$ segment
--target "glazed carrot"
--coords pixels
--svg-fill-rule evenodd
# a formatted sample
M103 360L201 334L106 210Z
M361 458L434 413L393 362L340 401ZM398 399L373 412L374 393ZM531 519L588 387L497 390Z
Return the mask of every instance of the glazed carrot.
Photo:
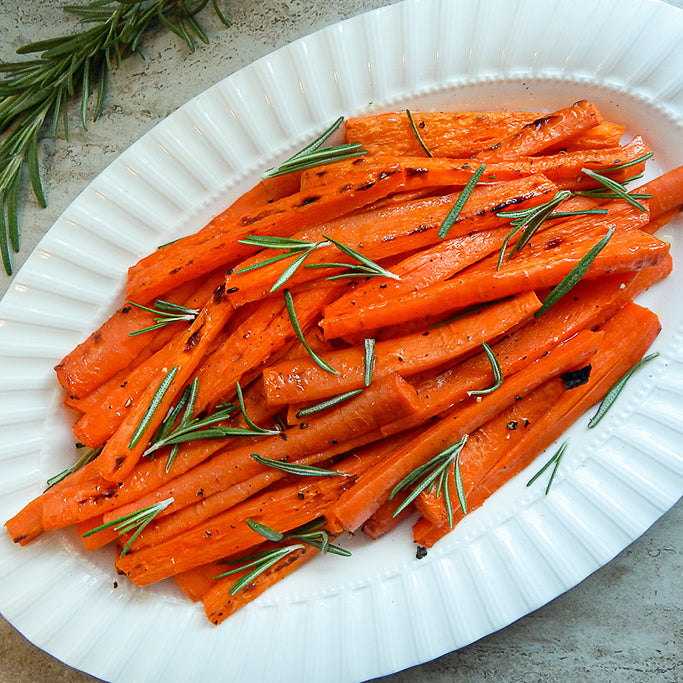
M256 443L250 443L222 452L162 486L130 505L122 507L105 515L106 521L172 497L175 501L165 510L169 513L246 480L262 471L266 468L251 457L253 453L272 459L285 459L289 462L297 462L302 458L321 451L330 452L331 447L338 447L337 453L345 451L341 435L348 441L373 430L376 426L410 413L416 408L416 396L414 388L396 374L372 384L366 391L310 420L305 429L299 428L289 430L281 435L265 436Z
M473 493L477 497L477 485L482 469L504 456L506 452L514 449L563 396L569 390L561 378L557 377L547 381L497 415L470 434L466 443L459 454L459 470L468 513L472 508ZM437 495L434 489L421 493L415 500L416 507L422 516L437 526L448 525L449 521L447 505L443 495ZM457 511L457 518L462 514L457 496L451 496L450 507L452 512ZM452 468L449 476L453 476Z
M648 202L650 214L650 218L654 220L672 211L680 211L683 207L683 166L680 166L660 176L637 188L634 192L652 194L652 198Z
M395 372L408 377L442 365L479 347L483 343L499 336L530 317L541 305L535 294L531 292L515 298L495 304L485 309L433 329L428 336L421 332L376 343L373 377L378 379ZM324 370L310 358L282 361L263 370L263 378L267 402L274 404L285 404L295 402L313 402L364 387L365 352L363 347L352 347L328 353L325 359L338 373L334 375Z
M575 366L592 355L597 347L597 334L585 332L553 350L532 364L506 379L497 390L487 395L471 398L462 405L458 405L416 438L370 469L353 487L343 494L326 512L326 518L332 531L337 534L343 530L356 531L388 499L394 486L418 466L422 465L439 452L483 424L515 401L518 396L526 395L546 379Z
M457 278L423 288L406 295L379 301L360 310L355 310L333 318L323 317L320 324L327 339L370 331L409 319L422 319L429 324L436 314L456 311L472 305L516 294L523 291L555 286L568 274L604 234L595 233L593 237L570 242L561 238L549 237L547 230L532 249L519 252L514 259L504 262L500 269L496 269L497 256L492 256L461 272ZM610 273L641 269L655 264L665 257L669 248L665 243L640 231L616 232L605 247L593 260L585 277L590 279Z
M244 383L243 378L250 372L261 367L296 337L282 295L265 299L256 312L234 331L227 340L205 359L197 373L198 385L196 412L208 409L224 398L233 397L235 382ZM297 320L304 331L321 312L323 307L335 298L346 285L338 282L326 282L292 294Z
M519 130L522 126L546 115L540 112L507 112L412 112L414 122L424 143L434 156L464 158L475 154ZM372 155L424 155L423 151L412 130L406 112L402 111L350 118L345 123L346 142L359 142ZM624 125L604 122L568 140L565 146L572 149L586 149L616 146L624 131Z
M283 471L269 468L244 481L212 495L204 496L196 502L175 512L168 513L168 508L158 515L152 523L136 539L133 548L138 549L167 540L186 530L205 522L212 517L241 502L270 485L283 479L287 476ZM324 461L329 461L342 450L348 453L360 448L366 453L372 452L375 459L379 460L417 435L417 430L413 429L385 438L376 430L362 435L358 438L345 439L342 447L335 445L325 450L305 456L297 461L298 464L319 466L335 469L334 464L326 465ZM116 517L121 511L116 511L107 515L106 519ZM102 540L105 544L109 540L103 536Z
M97 460L100 473L104 478L113 481L122 481L130 472L145 450L150 436L154 433L188 381L208 347L230 317L233 308L225 301L222 290L210 298L188 330L174 339L169 346L169 360L168 373L173 372L172 368L177 368L174 376L167 374L171 379L153 414L149 415L148 410L159 389L164 378L153 381L143 394L139 402L127 415L112 437L108 440Z
M402 508L398 514L394 514L397 508L404 503L410 491L399 492L393 499L387 501L378 508L365 522L362 527L363 533L374 540L375 540L392 530L403 521L415 514L416 508L414 503L410 503L406 506Z
M597 353L591 359L591 372L587 383L567 392L538 419L515 447L492 453L490 458L483 457L473 467L469 476L469 494L467 498L468 511L479 506L503 484L527 466L587 410L604 396L615 382L643 356L658 334L661 328L656 315L650 311L633 303L629 303L601 327L604 337ZM438 526L427 520L421 521L414 528L415 541L430 547L448 531L448 527ZM459 510L454 518L460 519L462 515Z
M252 580L249 584L232 596L231 589L235 582L248 571L218 579L207 591L202 597L206 615L210 622L217 625L263 593L267 589L313 558L321 551L306 544L299 547ZM221 565L223 571L229 570L230 565Z
M137 585L146 585L212 561L244 551L258 545L263 538L244 523L247 517L284 533L321 516L331 503L364 471L376 461L372 451L367 453L355 453L337 464L334 469L348 476L322 477L307 477L305 481L268 491L253 497L213 518L206 523L193 528L174 538L162 543L131 552L119 558L116 563L117 569L125 574Z
M304 191L274 201L261 210L231 219L213 229L205 229L171 244L143 259L129 269L126 295L128 299L140 302L152 301L161 292L227 263L236 261L256 252L256 247L239 244L238 240L252 234L288 236L305 226L316 225L356 210L401 188L405 181L405 175L399 172L387 175L359 174L355 179L317 194Z
M84 397L99 386L103 382L128 366L149 343L150 339L149 335L128 336L129 334L153 324L154 314L126 303L122 306L102 325L55 366L56 375L60 384L67 389L69 395L75 398ZM167 295L167 300L175 303L184 304L186 300L199 285L195 280L183 284Z
M602 117L594 104L586 100L580 100L569 107L558 110L524 125L520 130L515 132L486 149L474 155L476 159L484 161L492 159L501 160L536 154L551 146L560 144L574 136L601 123Z
M219 562L211 562L178 574L174 578L179 587L193 602L201 601L203 596L216 582L215 577L226 570L226 565Z
M328 237L362 253L366 257L376 261L440 243L439 229L459 195L450 193L372 210L328 222L324 225L296 232L292 238L310 243L324 241ZM518 180L475 188L457 220L448 233L450 237L488 230L508 224L508 219L496 215L507 207L518 209L533 207L553 197L557 188L542 175L535 175ZM270 249L242 262L226 279L227 296L235 307L265 296L294 258L259 267L257 271L250 270L274 256ZM321 279L321 272L325 276L337 274L340 269L326 269L322 271L307 266L323 263L356 263L354 259L340 252L337 246L328 243L311 251L305 260L305 266L298 269L287 282L287 287Z

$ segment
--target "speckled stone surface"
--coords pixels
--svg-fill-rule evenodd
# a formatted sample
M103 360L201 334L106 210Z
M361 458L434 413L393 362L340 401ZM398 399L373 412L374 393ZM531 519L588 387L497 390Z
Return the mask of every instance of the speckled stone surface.
M482 681L512 682L519 681L671 682L683 680L683 593L681 589L681 522L683 507L680 503L616 558L572 590L506 628L456 652L415 668L379 679L383 683L434 683ZM215 82L261 56L315 30L370 9L390 4L390 0L233 0L225 3L233 27L225 29L207 8L201 16L212 42L191 53L176 37L161 31L149 37L144 46L147 60L128 59L112 79L103 117L85 132L78 127L76 106L71 112L70 140L46 141L42 167L49 207L41 210L30 200L23 210L22 251L14 261L18 267L59 214L96 175L122 151L165 116ZM33 646L0 617L0 683L81 683L98 680L68 667ZM74 20L63 14L58 4L39 0L1 0L0 5L0 60L14 60L14 50L23 43L73 31ZM8 288L9 279L0 279L0 294Z

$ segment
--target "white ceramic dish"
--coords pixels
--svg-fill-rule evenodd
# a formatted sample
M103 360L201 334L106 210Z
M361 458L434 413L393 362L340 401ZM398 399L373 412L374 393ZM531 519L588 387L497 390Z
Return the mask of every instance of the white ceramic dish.
M234 74L179 109L119 157L67 209L26 262L0 306L0 518L7 519L41 490L43 481L72 459L70 432L51 367L106 316L120 296L126 267L164 241L196 229L257 179L260 172L310 139L338 116L397 108L426 109L556 108L581 98L594 99L608 119L627 122L629 133L641 132L657 154L648 175L681 165L683 124L682 11L651 1L460 0L411 0L340 23L292 44ZM170 582L144 590L116 580L109 552L86 555L69 532L45 535L27 548L16 547L0 533L0 610L28 639L70 665L113 682L208 680L254 681L347 682L365 680L429 660L493 632L566 591L616 555L677 501L683 490L683 317L677 298L683 276L679 269L642 299L661 316L664 330L654 346L662 355L636 376L601 426L587 433L584 421L571 429L571 446L549 496L539 487L525 488L529 473L521 473L419 562L415 558L408 525L375 543L349 538L353 559L318 558L216 629L207 623L200 607L189 603ZM676 263L682 263L681 243L672 238L680 219L666 229Z

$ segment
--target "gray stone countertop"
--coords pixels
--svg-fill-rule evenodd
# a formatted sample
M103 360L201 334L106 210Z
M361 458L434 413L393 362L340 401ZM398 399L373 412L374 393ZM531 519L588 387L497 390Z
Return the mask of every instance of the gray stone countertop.
M384 683L472 681L528 681L671 682L683 679L682 649L681 522L683 507L680 502L641 537L609 563L572 590L506 628L460 650L414 668L379 679ZM315 30L370 9L390 4L392 0L251 0L235 0L226 4L233 27L225 29L215 18L209 6L200 16L212 40L192 54L173 36L160 30L145 41L146 60L128 59L114 76L102 118L86 133L79 129L74 106L69 140L48 141L42 166L49 207L42 210L29 201L23 211L22 250L15 262L18 267L61 212L94 177L123 150L169 113L220 79L265 54ZM0 617L0 683L83 683L97 679L72 669L33 646ZM73 21L62 13L59 2L47 3L42 0L3 0L0 15L0 59L12 61L15 49L26 42L72 31ZM0 277L0 294L6 290L11 280Z

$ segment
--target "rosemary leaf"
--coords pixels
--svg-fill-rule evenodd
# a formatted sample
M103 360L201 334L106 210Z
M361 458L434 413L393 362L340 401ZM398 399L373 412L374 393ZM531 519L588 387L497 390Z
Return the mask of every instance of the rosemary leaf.
M452 505L448 484L448 478L451 465L453 465L456 484L456 490L463 513L466 514L467 507L459 471L459 455L467 441L469 435L465 435L459 440L439 453L426 463L418 467L398 483L393 489L389 497L390 500L399 492L408 488L412 487L411 492L396 509L393 514L394 518L411 503L423 492L435 488L437 497L444 493L449 522L452 527L453 514Z
M291 474L302 476L318 477L319 476L351 476L348 474L344 473L302 464L285 462L278 460L267 458L252 452L251 457L259 464Z
M178 370L178 366L174 366L165 376L159 386L140 422L132 436L128 446L129 449L133 449L138 442L144 432L157 409L162 401L165 394L176 375Z
M141 329L130 332L127 336L135 336L162 328L169 324L185 321L192 322L200 312L196 309L192 309L170 302L161 299L157 299L153 308L132 302L127 302L127 305L133 306L142 310L156 314L155 320L154 324Z
M366 269L368 273L393 279L400 280L400 277L383 268L378 264L351 247L340 242L326 235L322 235L325 239L336 246L341 252L357 261ZM330 265L338 266L342 264L327 264ZM347 267L351 267L346 264Z
M304 336L298 321L294 307L292 295L288 289L284 289L284 295L285 303L289 318L296 335L313 361L322 369L334 375L339 375L338 371L321 358L309 345Z
M233 584L229 592L233 596L250 584L256 578L265 572L282 559L288 555L304 548L304 544L293 544L287 546L251 556L251 560L233 569L217 575L213 578L219 579L244 570L253 567L252 571L248 572Z
M659 352L655 352L644 357L618 379L605 396L598 407L597 411L590 420L587 427L592 428L596 426L604 416L616 400L631 376L644 365L659 356Z
M297 418L305 417L325 410L336 405L352 398L362 393L362 389L357 389L348 391L315 404L301 409L296 414Z
M483 349L491 365L494 382L492 386L488 388L479 390L471 390L467 392L467 396L475 396L489 394L498 389L503 383L503 374L499 363L492 349L486 342L482 342Z
M586 272L598 254L607 244L614 233L614 227L610 226L605 236L588 251L584 256L553 290L548 295L539 309L534 315L538 317L564 296L576 285Z
M473 174L459 195L454 205L443 222L437 234L441 239L445 239L450 229L458 218L466 202L470 196L481 176L485 170L485 164L481 164Z
M46 487L44 490L45 492L74 472L95 459L99 455L102 450L102 446L95 448L87 448L83 454L72 465L55 475L49 478L46 483Z
M582 168L582 172L598 182L610 191L614 195L622 199L630 204L643 213L647 213L647 208L638 202L636 197L628 192L622 184L610 178L586 168ZM641 194L639 198L650 198Z
M332 147L321 148L323 144L343 123L345 117L340 117L322 133L319 137L279 165L267 170L262 176L263 180L310 168L362 155L368 152L358 143L344 144Z
M106 529L112 527L121 535L132 532L133 533L121 551L120 556L123 557L128 551L132 544L142 532L154 519L159 514L175 501L172 497L127 514L103 524L83 534L86 537Z
M544 493L547 495L554 479L561 460L568 446L568 442L563 442L559 448L543 467L527 482L527 487L531 486L549 467L553 466L551 474Z
M433 155L426 145L419 132L415 123L411 112L407 108L405 111L408 119L409 125L419 145L427 155L429 157L433 157Z

